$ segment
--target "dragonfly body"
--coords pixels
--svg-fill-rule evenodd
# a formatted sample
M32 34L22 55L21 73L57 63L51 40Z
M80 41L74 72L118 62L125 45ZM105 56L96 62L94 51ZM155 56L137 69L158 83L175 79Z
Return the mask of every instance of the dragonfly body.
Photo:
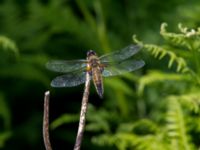
M101 63L96 53L92 50L91 50L87 52L87 62L88 60L87 70L91 77L92 77L94 85L95 85L96 90L98 94L102 99L103 95L103 82L102 73L104 69L104 67Z
M126 47L121 50L117 51L98 57L96 53L92 50L87 51L87 59L73 60L54 60L47 63L47 68L53 71L57 72L66 73L63 75L59 76L52 80L51 85L53 87L71 87L79 85L85 82L86 78L86 73L89 73L91 79L92 79L95 86L97 93L102 99L104 90L103 87L103 78L101 77L107 77L119 75L124 73L133 71L140 68L144 66L144 64L145 64L143 60L138 60L128 59L139 51L141 47L137 45L131 45L127 47Z

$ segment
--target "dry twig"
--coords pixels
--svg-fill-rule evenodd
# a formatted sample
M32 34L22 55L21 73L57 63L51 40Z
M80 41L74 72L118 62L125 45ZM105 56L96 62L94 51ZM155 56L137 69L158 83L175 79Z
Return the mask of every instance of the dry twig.
M45 91L44 100L44 112L43 116L44 114L43 119L43 137L46 150L52 150L52 149L49 137L49 103L50 93L48 90L46 93Z

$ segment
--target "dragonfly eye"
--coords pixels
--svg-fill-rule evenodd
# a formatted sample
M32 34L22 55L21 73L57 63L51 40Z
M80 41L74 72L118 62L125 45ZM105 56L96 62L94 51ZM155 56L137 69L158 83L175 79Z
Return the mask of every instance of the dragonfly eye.
M96 52L92 51L94 50L89 50L87 53L87 58L89 56L96 55Z

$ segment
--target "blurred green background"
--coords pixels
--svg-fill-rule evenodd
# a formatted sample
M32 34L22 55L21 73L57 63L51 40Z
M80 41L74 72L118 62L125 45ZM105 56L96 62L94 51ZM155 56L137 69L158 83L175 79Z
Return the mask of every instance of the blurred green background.
M84 85L71 88L50 88L50 81L59 74L48 71L45 67L45 63L53 59L81 59L86 57L86 51L93 48L99 55L123 48L134 42L144 46L139 56L146 62L145 67L133 73L104 80L105 94L103 100L99 98L92 84L89 102L90 102L87 117L86 129L82 146L82 150L103 149L112 150L116 149L123 150L129 149L138 150L181 150L199 149L200 145L200 120L199 116L200 96L200 27L200 0L170 0L166 1L156 0L43 0L0 0L0 149L11 150L20 150L25 149L34 150L44 149L42 134L43 104L44 92L49 89L51 93L50 106L50 121L51 125L50 138L54 149L73 149L78 125L78 121Z

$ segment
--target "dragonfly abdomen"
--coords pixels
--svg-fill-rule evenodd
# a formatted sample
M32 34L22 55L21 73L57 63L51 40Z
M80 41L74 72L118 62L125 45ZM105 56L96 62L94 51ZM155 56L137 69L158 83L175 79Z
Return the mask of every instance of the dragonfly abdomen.
M92 72L93 82L95 86L97 92L100 97L101 97L102 99L104 90L103 87L103 81L101 73L101 68L97 67L96 67L92 69Z

